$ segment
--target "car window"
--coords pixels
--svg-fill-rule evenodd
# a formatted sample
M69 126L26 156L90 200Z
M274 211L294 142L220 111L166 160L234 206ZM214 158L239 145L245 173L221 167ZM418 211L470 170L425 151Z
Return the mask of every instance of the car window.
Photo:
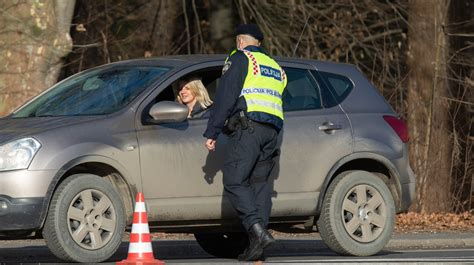
M314 109L321 109L321 99L318 86L308 70L295 68L284 68L285 72L287 76L288 80L287 86L283 94L283 105L284 111L292 111Z
M152 99L148 102L146 107L144 109L142 116L142 120L145 124L149 118L149 111L152 106L156 103L162 101L178 101L177 96L179 92L179 80L187 80L191 78L200 78L211 100L213 100L215 93L222 71L222 66L213 66L204 68L194 71L183 74L177 74L172 77L172 82L168 86L163 89L156 95L152 95ZM203 110L194 116L188 119L205 119L209 118L212 105L205 110Z
M72 77L58 84L36 99L26 105L13 114L12 117L68 116L89 115L97 115L110 114L122 108L134 99L144 90L164 73L169 70L168 68L152 67L139 67L123 66L89 71Z
M321 92L324 105L327 108L332 107L340 103L349 95L352 90L354 86L350 79L342 75L320 71L312 71L321 88Z

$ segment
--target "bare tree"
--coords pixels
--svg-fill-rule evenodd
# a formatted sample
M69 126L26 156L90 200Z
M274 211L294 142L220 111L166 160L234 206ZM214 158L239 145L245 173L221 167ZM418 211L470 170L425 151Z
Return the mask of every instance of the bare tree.
M6 0L0 2L0 59L2 63L0 67L0 117L6 114L29 98L55 83L58 77L62 64L62 59L71 51L72 41L69 32L75 1L71 0L65 1L60 0L50 1L43 0L27 1L20 1Z
M451 158L453 165L451 172L453 180L452 193L453 191L452 209L457 212L463 212L474 208L474 66L474 33L473 29L474 21L474 10L472 1L451 1L449 9L449 23L444 26L444 32L449 39L450 51L447 62L450 91L449 97L445 99L449 101L451 111L450 114L452 124L453 148Z
M71 34L74 41L73 49L67 60L67 64L63 71L64 77L95 66L111 62L134 58L168 55L177 53L184 44L179 42L183 34L183 28L181 20L183 10L181 1L169 0L152 1L140 0L135 1L119 0L112 1L106 0L89 1L85 0L78 0L73 21L74 29Z
M410 0L408 8L409 16L409 23L408 40L409 44L408 57L409 76L407 101L408 109L408 122L411 139L409 147L410 151L410 158L418 176L417 183L417 194L416 209L421 212L446 211L450 209L451 159L452 142L451 125L449 114L449 105L446 99L448 95L448 87L446 61L448 53L448 43L442 27L447 21L448 0Z

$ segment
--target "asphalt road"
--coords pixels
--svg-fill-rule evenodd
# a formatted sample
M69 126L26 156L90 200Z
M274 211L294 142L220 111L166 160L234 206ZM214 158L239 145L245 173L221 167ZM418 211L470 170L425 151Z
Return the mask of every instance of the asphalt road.
M397 247L394 249L389 246L378 254L370 257L355 257L339 256L328 249L320 239L297 238L295 239L280 239L266 251L267 258L265 263L338 263L357 262L398 263L403 262L428 263L439 262L474 263L474 247L464 248L418 249L414 248L406 249ZM177 264L187 264L232 263L236 260L222 259L217 259L205 253L193 239L187 240L159 240L153 241L153 248L155 257L168 263ZM61 263L62 261L53 256L40 238L35 240L18 240L0 241L0 263ZM107 263L112 263L126 258L128 249L128 242L123 242L119 250Z

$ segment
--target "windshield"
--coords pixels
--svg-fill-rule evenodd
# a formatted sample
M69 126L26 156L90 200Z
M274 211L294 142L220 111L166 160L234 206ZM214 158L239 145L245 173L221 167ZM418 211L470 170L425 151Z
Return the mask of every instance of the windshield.
M92 70L72 77L64 81L59 83L43 94L27 104L12 114L12 118L55 116L101 115L112 113L124 107L140 94L144 90L162 75L169 70L168 68L144 66L121 66L112 68Z

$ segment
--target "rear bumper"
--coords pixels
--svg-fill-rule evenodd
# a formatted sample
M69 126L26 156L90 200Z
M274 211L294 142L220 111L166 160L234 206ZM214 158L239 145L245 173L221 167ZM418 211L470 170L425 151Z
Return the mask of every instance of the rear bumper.
M11 198L7 196L0 195L0 232L7 231L30 230L35 230L40 228L42 222L41 217L41 213L43 205L44 199L43 197L33 198Z
M407 212L412 202L414 201L415 197L415 175L412 169L408 166L407 170L407 174L410 181L411 182L403 183L401 185L401 195L400 208L401 212Z
M403 150L403 155L396 159L391 161L395 167L398 179L400 190L399 197L400 203L396 213L407 212L411 204L415 200L415 195L416 177L409 163L408 154L408 149L406 145L404 145Z

